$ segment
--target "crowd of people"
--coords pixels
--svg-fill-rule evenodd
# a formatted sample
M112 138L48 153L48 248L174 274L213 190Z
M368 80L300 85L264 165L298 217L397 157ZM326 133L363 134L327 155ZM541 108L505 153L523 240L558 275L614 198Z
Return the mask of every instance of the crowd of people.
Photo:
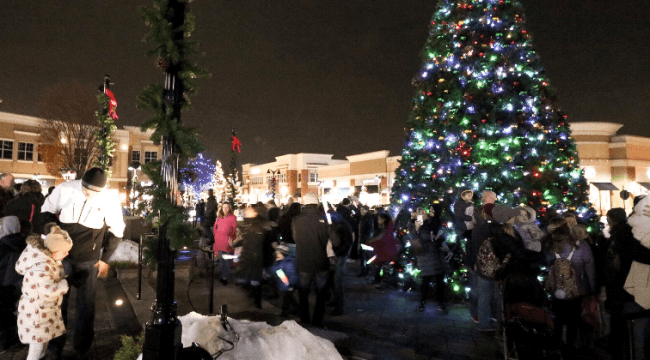
M622 354L632 346L639 357L647 348L647 321L640 319L635 320L635 343L628 343L626 316L644 310L624 288L633 261L650 265L650 249L634 238L626 212L620 208L609 209L604 231L590 233L574 212L561 212L541 227L535 210L525 206L513 208L499 203L497 196L493 191L483 191L476 202L474 192L466 188L448 209L437 203L414 209L406 226L408 236L398 238L394 219L381 207L373 210L345 199L335 206L320 201L314 193L304 194L301 204L291 202L279 208L273 202L244 205L244 221L239 225L230 205L226 203L220 205L210 234L213 250L219 262L219 275L223 285L236 281L250 287L255 306L261 307L261 283L265 278L275 282L282 297L282 316L298 315L302 323L322 326L327 307L332 306L331 316L345 314L345 278L346 262L358 262L359 276L371 276L375 285L381 286L383 266L396 260L406 246L411 246L421 278L419 310L424 312L428 298L433 298L440 313L446 314L449 298L445 279L453 272L449 262L454 253L445 241L450 232L442 220L445 211L450 211L453 218L453 233L465 243L464 266L468 269L470 314L480 332L494 332L504 327L504 302L515 303L527 302L548 313L552 320L551 329L568 358L580 348L587 350L596 340L607 344L613 354ZM650 205L639 196L635 200L638 216L650 217ZM311 311L308 299L311 291L315 291L315 307Z
M446 315L448 303L446 279L453 271L449 261L456 251L464 251L464 263L469 277L469 312L479 331L493 332L509 326L507 314L517 312L510 304L529 304L553 320L547 324L568 357L605 339L614 358L624 358L631 349L638 358L648 358L649 331L647 286L629 287L630 278L642 271L636 264L650 264L649 232L650 224L650 197L636 196L631 216L622 207L608 210L604 230L590 233L574 212L561 212L540 227L536 212L527 206L513 207L499 203L496 193L486 190L477 198L472 190L463 189L452 207L433 202L407 214L410 221L399 225L383 207L371 208L346 199L335 205L319 200L315 193L304 193L300 204L291 200L279 208L273 201L236 207L227 202L218 204L212 192L196 209L204 239L218 261L218 277L224 287L234 283L248 287L255 307L262 308L262 283L271 282L282 300L282 317L299 317L301 323L321 327L329 306L329 317L346 314L345 278L349 263L357 262L358 276L371 278L374 285L381 288L383 270L410 246L421 276L419 311L424 311L429 296L437 302L437 311ZM48 351L53 359L61 358L67 327L74 326L73 348L78 358L86 358L94 337L96 279L108 275L107 261L122 236L125 226L119 204L105 194L106 174L99 168L91 168L79 179L49 189L45 197L37 180L15 185L12 174L0 174L0 311L2 348L17 341L30 345L28 359L41 359ZM76 318L68 324L68 288L76 288ZM445 239L453 234L466 246L452 250ZM443 220L449 216L453 217L453 229ZM309 299L313 290L316 300L312 310Z
M552 320L552 331L567 358L571 358L579 351L589 351L596 341L603 341L615 359L624 358L634 351L636 358L648 358L650 332L647 313L643 318L644 308L638 304L646 301L645 296L636 298L626 291L625 285L633 263L650 264L650 249L635 238L628 220L636 217L646 228L650 223L650 207L648 200L638 195L634 200L635 210L629 217L623 208L614 208L607 211L604 230L590 233L573 212L562 212L551 218L543 229L536 225L536 211L526 206L514 208L499 204L496 193L485 190L481 195L479 207L471 204L472 191L466 190L460 195L455 208L456 232L466 240L466 265L469 271L470 285L470 315L480 331L495 331L509 325L501 312L505 308L508 316L513 308L505 305L525 303L535 305L540 313L547 312ZM627 326L626 319L639 314L631 328ZM543 277L543 284L537 279Z

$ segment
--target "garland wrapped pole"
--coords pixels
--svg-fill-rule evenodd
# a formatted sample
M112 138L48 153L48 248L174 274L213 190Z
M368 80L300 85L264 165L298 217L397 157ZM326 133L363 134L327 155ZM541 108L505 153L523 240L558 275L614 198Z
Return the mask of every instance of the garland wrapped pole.
M155 43L156 47L148 53L157 56L156 66L164 72L165 78L164 86L153 84L143 90L138 97L138 107L152 109L156 113L141 126L142 130L154 129L151 140L162 145L162 160L146 163L142 168L154 184L153 189L152 216L158 216L160 221L157 244L151 244L156 254L158 270L157 277L156 300L152 306L152 321L146 324L143 351L143 360L178 359L182 349L181 336L181 324L177 317L177 304L174 300L174 249L191 244L192 240L186 235L191 233L191 228L178 202L179 186L179 165L205 149L197 140L199 129L182 127L181 122L181 110L191 109L189 97L197 91L196 78L205 76L208 74L187 60L187 54L196 54L195 44L187 39L194 27L194 17L186 13L187 0L154 0L154 8L141 8L146 24L153 29L146 39L147 43Z
M110 89L110 76L105 74L103 84L98 87L99 94L97 98L101 109L97 113L97 117L100 127L96 134L100 152L99 158L92 165L101 167L110 178L111 174L110 161L112 158L115 148L115 144L111 137L116 128L116 126L113 120L118 119L116 111L117 102L113 94Z

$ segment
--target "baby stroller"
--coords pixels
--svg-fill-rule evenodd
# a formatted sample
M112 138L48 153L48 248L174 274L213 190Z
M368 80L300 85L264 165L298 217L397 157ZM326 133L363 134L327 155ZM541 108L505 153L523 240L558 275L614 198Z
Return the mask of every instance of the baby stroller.
M562 358L560 350L562 346L553 333L553 320L551 314L546 308L547 296L540 282L532 275L521 273L512 273L506 277L502 285L503 323L503 336L504 356L505 360L518 359L526 358L525 353L535 353L537 358L540 353L545 357L551 352L557 353L557 358Z

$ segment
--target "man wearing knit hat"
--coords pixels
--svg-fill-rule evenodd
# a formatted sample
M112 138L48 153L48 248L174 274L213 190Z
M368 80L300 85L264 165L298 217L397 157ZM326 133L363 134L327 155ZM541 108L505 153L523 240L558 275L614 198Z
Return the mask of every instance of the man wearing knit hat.
M67 259L72 269L68 275L69 285L76 288L76 318L73 323L74 331L74 350L78 358L87 358L94 336L95 300L96 281L98 277L106 277L110 266L105 262L115 250L123 234L125 226L119 202L105 191L107 180L104 170L95 166L83 174L82 179L63 183L56 187L41 208L41 223L45 225L43 230L47 233L52 224L56 224L68 232L73 241L73 246ZM56 359L61 357L66 338L65 334L50 341L49 349ZM67 317L68 294L63 298L62 309L63 318L68 328Z
M296 266L299 276L300 319L301 323L322 327L325 308L328 274L330 264L327 253L327 245L329 238L328 226L323 211L319 209L318 195L310 192L303 195L302 199L303 207L301 213L292 220L292 233L296 246ZM310 316L309 305L309 294L311 289L313 283L316 289L316 304L314 310L313 317Z

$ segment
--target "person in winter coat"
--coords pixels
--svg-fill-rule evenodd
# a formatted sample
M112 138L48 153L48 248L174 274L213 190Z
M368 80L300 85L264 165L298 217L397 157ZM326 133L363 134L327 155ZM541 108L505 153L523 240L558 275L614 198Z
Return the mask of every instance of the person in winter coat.
M39 218L40 211L45 199L42 193L42 186L35 180L27 180L22 184L21 189L17 196L8 202L5 206L4 212L5 216L17 216L20 220L27 221L32 225L32 231L36 233L41 233L42 230Z
M232 244L236 239L237 235L237 220L229 203L223 202L219 208L216 220L213 227L214 239L213 250L218 260L220 281L226 286L232 279L232 268L233 264L231 259L224 259L224 255L232 255L234 251Z
M58 225L64 230L68 232L74 243L69 256L65 261L71 269L68 275L69 285L76 288L75 310L73 347L76 356L84 357L90 349L94 338L95 300L97 278L105 278L109 271L108 260L119 244L124 233L125 225L118 198L109 195L105 189L107 178L104 170L98 167L93 167L85 172L80 180L69 181L58 185L45 202L41 210L41 222L46 233L52 224ZM67 338L65 333L49 342L49 349L55 358L60 358ZM67 310L69 294L65 294L62 305L62 314L67 326Z
M376 220L370 211L368 205L362 205L359 209L361 216L359 222L359 238L358 245L359 259L361 270L357 276L362 277L367 276L368 272L368 268L367 261L368 259L366 251L362 249L361 245L366 244L368 240L374 236L375 230L375 224Z
M16 318L17 304L21 294L22 276L17 273L15 269L15 264L21 254L26 246L26 237L29 232L30 226L28 222L21 222L16 216L6 216L0 219L0 330L0 349L6 349L14 345L19 343L16 325ZM23 228L21 228L21 223L23 223ZM25 231L21 231L24 227Z
M352 228L349 223L343 216L345 209L342 205L338 205L335 213L331 213L330 239L333 244L340 244L333 248L336 260L335 267L333 271L331 280L332 286L333 298L331 302L334 307L333 315L338 316L344 314L344 286L345 268L349 252L354 242L354 234Z
M558 338L562 340L563 329L566 324L566 340L567 350L569 354L575 353L575 342L579 325L581 321L581 305L584 296L596 292L595 265L592 253L587 243L583 242L576 242L571 236L570 229L565 218L553 218L549 223L547 230L549 234L549 239L546 244L547 255L551 267L556 259L570 259L571 265L575 272L578 287L580 296L570 299L565 299L563 293L553 294L552 307L555 314L554 327L554 332Z
M204 213L201 222L204 232L203 236L208 238L208 244L210 244L214 241L213 236L213 232L212 230L215 223L217 217L218 205L212 189L208 189L209 196L205 205Z
M329 232L323 210L319 209L317 195L311 192L303 195L303 208L300 214L293 218L292 225L292 235L296 244L296 265L299 275L300 323L311 324L322 328L326 302L328 273L330 264L327 254L327 246L329 238ZM312 317L310 317L309 301L309 295L312 285L315 285L316 293L316 303Z
M465 189L460 193L459 197L454 204L454 227L459 237L467 239L471 237L471 231L473 228L473 206L472 199L474 194L471 189Z
M246 209L244 222L241 226L241 239L233 243L234 247L242 247L236 274L240 278L244 279L246 284L250 284L255 307L261 309L262 292L261 290L262 272L265 265L265 260L268 256L265 245L268 243L268 237L271 231L271 227L268 221L265 217L266 209L264 205L254 205Z
M282 242L289 244L295 244L292 234L292 230L291 230L293 218L298 215L301 211L301 204L296 202L290 204L284 213L280 217L278 221L278 225Z
M23 276L22 292L18 308L18 332L21 343L29 344L28 360L37 360L44 357L48 342L52 339L66 333L61 311L63 296L68 290L68 286L61 261L66 257L73 244L67 232L54 225L47 236L43 239L36 235L30 237L27 241L27 246L16 263L16 271Z
M624 289L633 262L650 265L650 249L636 239L631 227L627 222L625 210L621 208L612 208L607 213L607 221L610 228L609 246L606 256L605 283L607 295L606 306L610 312L610 335L609 342L611 351L614 358L623 358L626 348L625 343L628 338L628 332L624 316L639 312L644 309L635 302L634 297ZM647 319L636 319L634 326L634 343L627 345L634 347L637 356L644 356L650 359L650 344L648 338L648 323Z
M447 260L447 256L451 254L445 242L442 233L442 222L441 218L442 212L442 206L439 204L434 204L431 208L428 216L424 214L426 218L423 222L421 226L416 221L416 231L423 248L421 253L417 255L418 266L421 271L422 278L421 293L421 298L419 311L424 311L427 295L431 282L435 280L436 292L436 300L438 304L438 310L443 312L446 311L445 302L445 295L446 285L444 281L445 275L450 270Z
M367 241L368 245L373 246L373 252L375 271L375 285L379 285L381 282L381 270L383 265L393 260L399 251L401 247L399 240L397 240L394 234L394 224L390 216L384 212L377 215L380 232L375 236Z

